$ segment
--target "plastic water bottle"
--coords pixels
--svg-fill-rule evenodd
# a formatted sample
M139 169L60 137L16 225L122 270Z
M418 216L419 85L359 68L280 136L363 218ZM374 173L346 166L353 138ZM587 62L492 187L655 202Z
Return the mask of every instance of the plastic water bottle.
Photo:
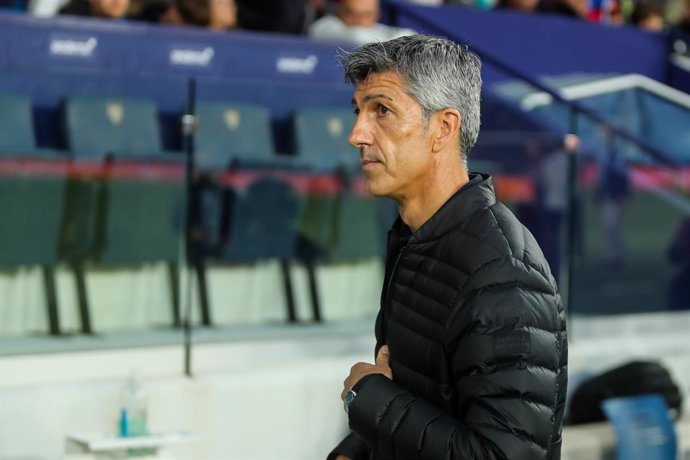
M122 388L121 395L121 407L120 414L119 433L121 437L141 436L147 434L147 396L144 388L136 373L132 373L127 380Z

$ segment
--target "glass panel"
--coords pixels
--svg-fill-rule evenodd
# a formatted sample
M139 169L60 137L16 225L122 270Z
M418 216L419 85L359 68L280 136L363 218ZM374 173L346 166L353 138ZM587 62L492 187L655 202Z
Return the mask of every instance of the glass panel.
M196 157L199 161L195 183L194 243L203 325L215 326L194 331L198 340L212 340L250 331L261 334L261 326L316 321L362 321L370 325L377 311L383 276L384 236L394 216L392 205L372 199L365 192L359 172L359 153L346 143L353 117L350 108L351 89L333 85L278 83L269 87L257 83L208 78L198 80L198 129L195 137ZM305 95L297 106L277 122L269 103L297 93Z
M105 347L130 347L148 344L182 344L179 293L185 216L185 162L180 151L165 151L161 141L161 120L165 118L153 102L144 97L123 97L121 86L109 86L94 75L92 82L99 94L65 94L64 110L58 105L37 109L32 107L30 98L20 93L3 93L0 97L0 120L3 127L0 161L0 206L4 213L0 232L0 353L48 352ZM43 116L58 121L49 128L34 129L35 120ZM184 80L159 79L161 86L183 88ZM98 336L100 340L62 340L65 336L76 337ZM170 127L179 131L178 113ZM69 140L66 144L45 141L58 138ZM69 77L61 74L45 77L58 79Z
M668 257L669 249L674 244L674 228L682 222L690 209L686 187L681 184L682 169L662 166L650 159L643 163L626 161L616 156L618 151L625 151L629 143L616 138L613 146L601 157L588 163L582 172L579 206L581 218L577 232L580 236L576 242L575 298L572 312L582 314L627 313L681 308L681 304L669 298L668 290L676 275L689 262L686 253L679 258L677 268Z
M527 84L509 79L494 85L484 97L483 128L478 145L470 158L470 166L474 161L487 160L499 180L506 173L514 174L531 184L533 194L503 197L537 239L563 290L567 294L565 263L572 259L572 282L570 315L593 315L658 311L690 307L684 299L690 299L687 291L690 254L687 249L690 200L688 196L687 169L680 166L670 167L662 163L642 147L615 134L611 126L617 126L657 148L668 157L678 154L670 144L687 142L685 132L675 122L688 116L679 106L642 91L627 90L586 98L580 101L584 107L593 109L611 125L603 124L584 114L577 115L574 120L568 104L556 102L542 91ZM563 138L574 126L581 140L577 164L577 185L572 217L573 225L572 255L565 254L568 220L565 182L567 161L564 157ZM675 138L672 142L662 143L659 132L666 129L663 139ZM646 119L647 129L641 129Z
M656 147L664 150L680 163L690 163L690 117L690 108L679 105L671 100L662 98L642 89L638 89L636 92L640 115L639 134Z
M613 92L605 94L577 99L580 103L601 115L609 122L639 136L644 141L664 152L675 161L683 163L689 161L690 134L686 128L690 123L690 109L674 101L655 94L643 88L632 88ZM630 145L628 153L637 161L644 161L644 155Z

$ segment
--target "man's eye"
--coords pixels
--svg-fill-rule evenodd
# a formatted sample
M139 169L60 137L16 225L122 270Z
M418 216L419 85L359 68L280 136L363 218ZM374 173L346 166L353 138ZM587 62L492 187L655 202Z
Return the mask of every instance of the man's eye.
M381 115L386 115L388 112L389 114L389 110L386 106L382 105L379 105L378 108L378 114Z

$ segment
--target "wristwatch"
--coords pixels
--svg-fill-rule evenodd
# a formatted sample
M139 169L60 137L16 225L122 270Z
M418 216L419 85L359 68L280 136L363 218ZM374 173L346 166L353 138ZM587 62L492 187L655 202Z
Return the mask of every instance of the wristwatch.
M346 394L343 401L344 401L344 409L347 415L348 413L349 415L349 410L350 406L354 400L357 395L357 393L354 389L350 389Z

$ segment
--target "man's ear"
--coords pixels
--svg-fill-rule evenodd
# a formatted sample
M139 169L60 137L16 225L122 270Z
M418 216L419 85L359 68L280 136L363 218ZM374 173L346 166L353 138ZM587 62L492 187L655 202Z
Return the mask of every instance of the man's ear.
M436 127L433 142L432 149L435 153L444 150L448 145L450 143L458 144L457 140L460 132L462 120L458 111L453 108L448 108L437 112L433 115Z

